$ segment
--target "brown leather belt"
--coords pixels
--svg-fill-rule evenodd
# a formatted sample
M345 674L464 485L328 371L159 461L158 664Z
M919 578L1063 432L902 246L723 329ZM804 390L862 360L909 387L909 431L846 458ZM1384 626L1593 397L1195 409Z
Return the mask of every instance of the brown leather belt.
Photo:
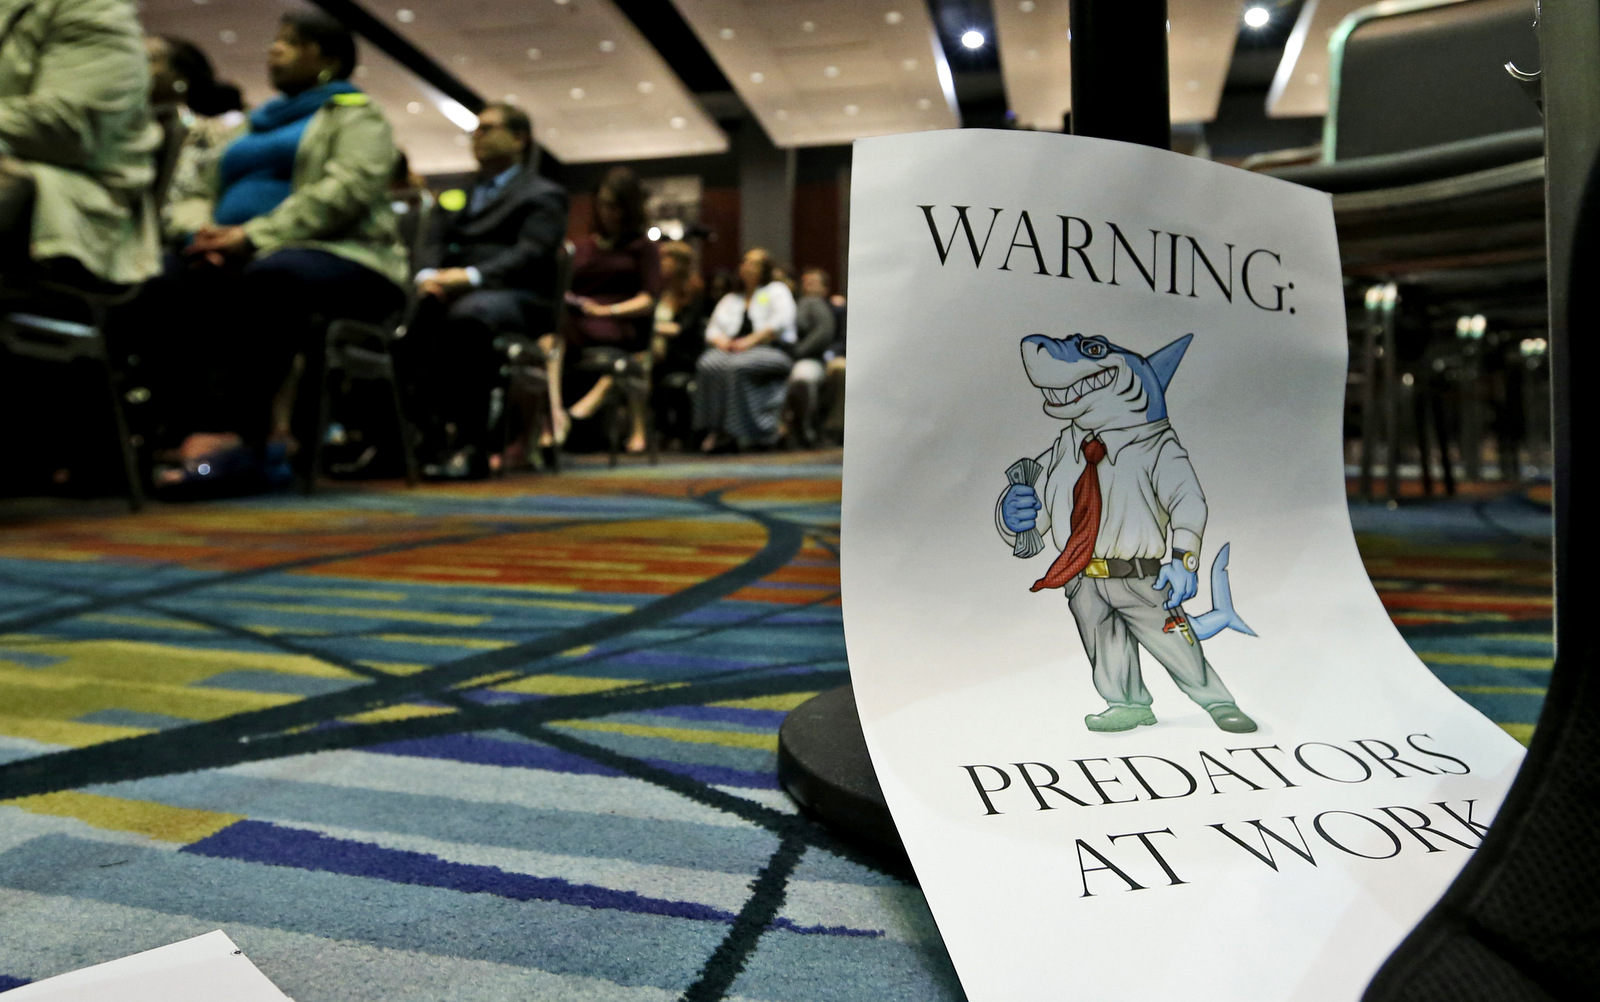
M1161 560L1150 558L1137 558L1130 560L1115 558L1093 558L1084 571L1084 575L1091 578L1104 578L1153 577L1158 575L1162 564Z

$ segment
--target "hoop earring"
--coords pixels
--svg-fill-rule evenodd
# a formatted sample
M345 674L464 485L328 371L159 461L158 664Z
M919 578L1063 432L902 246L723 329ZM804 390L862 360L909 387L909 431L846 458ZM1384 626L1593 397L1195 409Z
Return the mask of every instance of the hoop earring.
M189 86L188 81L179 79L173 82L172 88L174 92L181 95L187 93Z
M324 84L329 83L335 75L331 69L325 68L321 71L320 71L317 78L320 83Z

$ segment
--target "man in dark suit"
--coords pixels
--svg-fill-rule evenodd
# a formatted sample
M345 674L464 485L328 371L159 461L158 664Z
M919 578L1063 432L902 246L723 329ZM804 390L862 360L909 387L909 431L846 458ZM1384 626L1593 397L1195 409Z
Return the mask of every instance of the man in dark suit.
M490 436L490 401L502 361L492 348L496 336L516 332L536 339L554 330L559 252L566 234L568 205L566 190L538 174L529 161L534 148L531 122L525 113L510 104L495 103L482 110L472 141L479 169L471 191L442 193L418 253L416 282L421 300L412 328L418 388L433 422L428 446L436 458L429 472L445 478L477 477L487 474Z

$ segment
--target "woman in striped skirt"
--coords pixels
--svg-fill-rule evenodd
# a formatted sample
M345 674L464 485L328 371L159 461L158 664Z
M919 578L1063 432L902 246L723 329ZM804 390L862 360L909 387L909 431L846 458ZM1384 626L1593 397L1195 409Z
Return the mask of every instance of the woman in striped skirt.
M771 255L764 249L753 248L746 252L739 269L742 288L724 296L716 305L706 330L707 349L697 362L694 398L695 427L707 431L701 450L709 452L732 446L743 448L770 446L777 441L788 376L793 364L791 352L796 339L796 304L787 285L773 280Z

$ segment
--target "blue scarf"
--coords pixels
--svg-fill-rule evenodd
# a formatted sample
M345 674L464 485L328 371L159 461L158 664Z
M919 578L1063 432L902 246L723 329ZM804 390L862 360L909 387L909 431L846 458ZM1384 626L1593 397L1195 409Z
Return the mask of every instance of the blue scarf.
M282 96L264 104L249 115L250 131L233 142L224 154L220 164L221 191L214 217L219 225L238 225L269 213L291 195L294 163L300 141L310 120L334 95L357 92L358 88L346 81L338 79L291 96Z

